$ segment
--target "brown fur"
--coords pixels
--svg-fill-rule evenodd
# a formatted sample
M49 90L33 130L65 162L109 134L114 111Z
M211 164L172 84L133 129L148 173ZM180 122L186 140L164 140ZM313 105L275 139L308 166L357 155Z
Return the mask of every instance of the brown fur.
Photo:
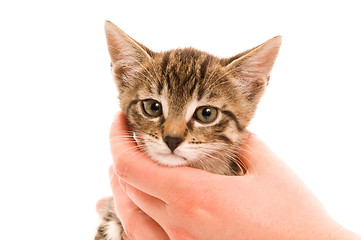
M129 123L129 128L135 134L135 138L141 150L147 153L158 163L171 166L178 165L185 165L224 175L240 175L244 174L245 169L237 157L244 138L246 134L245 129L254 115L257 105L268 83L269 75L277 55L282 39L278 36L254 48L230 58L219 58L210 54L191 48L177 49L159 53L150 50L130 37L110 22L106 22L105 27L114 80L118 89L121 109L126 113ZM217 109L217 119L211 123L201 123L192 113L204 105ZM143 101L149 99L155 100L162 104L163 112L159 117L149 117L142 107ZM104 223L98 232L98 239L107 239L99 237L104 232ZM196 158L188 157L196 154ZM168 156L163 159L162 155Z

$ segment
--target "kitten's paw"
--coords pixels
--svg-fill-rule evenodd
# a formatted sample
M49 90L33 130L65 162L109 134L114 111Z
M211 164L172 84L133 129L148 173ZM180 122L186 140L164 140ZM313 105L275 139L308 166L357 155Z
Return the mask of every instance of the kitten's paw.
M95 237L94 240L125 240L130 239L125 236L125 234L123 228L120 221L117 216L114 209L114 201L112 197L105 197L98 201L96 205L96 209L99 215L101 220Z

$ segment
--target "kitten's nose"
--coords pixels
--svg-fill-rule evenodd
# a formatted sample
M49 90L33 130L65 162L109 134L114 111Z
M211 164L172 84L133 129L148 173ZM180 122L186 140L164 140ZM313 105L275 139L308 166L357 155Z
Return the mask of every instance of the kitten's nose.
M179 137L165 136L163 139L163 141L167 144L169 148L172 152L183 142L183 138Z

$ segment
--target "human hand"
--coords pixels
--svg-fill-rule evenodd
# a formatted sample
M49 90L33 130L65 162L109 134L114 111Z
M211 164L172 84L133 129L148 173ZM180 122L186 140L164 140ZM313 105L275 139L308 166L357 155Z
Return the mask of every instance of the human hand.
M206 239L278 239L319 239L361 239L342 227L331 218L317 199L291 170L259 139L255 135L250 134L240 155L244 160L248 170L244 176L224 176L212 174L201 170L185 167L166 167L158 165L143 153L138 151L134 142L125 137L127 133L126 120L124 115L120 113L116 117L112 126L110 135L111 149L114 162L110 172L112 189L117 213L130 239L195 239L199 240Z

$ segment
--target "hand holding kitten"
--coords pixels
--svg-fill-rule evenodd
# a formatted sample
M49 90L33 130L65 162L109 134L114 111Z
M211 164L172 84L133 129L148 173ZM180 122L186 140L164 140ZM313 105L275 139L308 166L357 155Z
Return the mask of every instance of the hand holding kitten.
M198 239L294 239L361 239L360 237L346 230L330 217L319 201L291 170L259 139L251 133L241 154L248 169L247 173L243 176L223 176L187 167L164 167L154 163L147 155L138 151L134 143L122 137L127 134L126 120L124 114L118 113L111 128L110 140L114 164L111 170L111 182L117 214L121 220L129 239Z

